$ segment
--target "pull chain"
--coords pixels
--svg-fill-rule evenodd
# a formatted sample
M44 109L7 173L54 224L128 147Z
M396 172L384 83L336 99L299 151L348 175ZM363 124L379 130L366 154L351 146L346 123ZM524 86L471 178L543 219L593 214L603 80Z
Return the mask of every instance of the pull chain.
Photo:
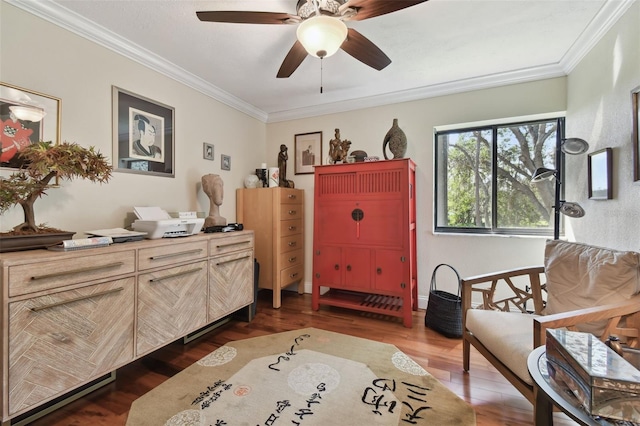
M321 68L320 81L321 79L320 92L322 95L323 91L323 57L321 57Z

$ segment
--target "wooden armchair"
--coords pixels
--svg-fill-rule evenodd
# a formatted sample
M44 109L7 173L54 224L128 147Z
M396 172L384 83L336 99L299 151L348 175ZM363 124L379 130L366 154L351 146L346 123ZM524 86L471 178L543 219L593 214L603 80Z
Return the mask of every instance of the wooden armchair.
M554 240L548 242L545 252L545 267L537 266L493 273L462 279L463 337L463 369L468 372L470 365L470 349L472 345L533 404L533 382L527 370L527 357L534 348L545 344L546 329L565 327L572 330L592 332L604 341L611 335L617 335L623 343L637 349L640 343L640 253L620 252L585 245ZM563 304L571 305L575 302L587 304L583 309L573 309L557 312ZM569 282L569 290L560 282L563 277ZM549 300L557 313L549 314ZM589 300L592 295L598 300ZM609 289L609 294L602 289Z

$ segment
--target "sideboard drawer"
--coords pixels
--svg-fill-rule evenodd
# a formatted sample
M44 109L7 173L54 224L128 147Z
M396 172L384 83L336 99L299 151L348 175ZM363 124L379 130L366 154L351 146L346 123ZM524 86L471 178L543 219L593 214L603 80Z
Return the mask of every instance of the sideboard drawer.
M240 234L234 234L234 232L220 234L219 238L212 238L209 243L210 256L224 255L242 250L253 248L253 234L248 234L244 233Z
M70 258L40 262L36 271L32 264L12 266L9 267L9 296L12 297L90 281L128 273L133 273L135 269L135 252L132 250L112 253L104 253L93 255L69 257Z
M177 263L202 259L207 257L207 241L201 241L197 242L187 242L162 246L139 250L139 270L146 270L157 267L172 265Z
M301 204L282 204L280 207L280 216L281 220L288 220L302 218L303 216L303 208Z

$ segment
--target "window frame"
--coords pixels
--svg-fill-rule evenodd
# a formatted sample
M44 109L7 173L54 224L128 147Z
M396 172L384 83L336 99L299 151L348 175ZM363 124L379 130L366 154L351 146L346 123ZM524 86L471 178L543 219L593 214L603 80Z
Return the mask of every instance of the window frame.
M560 160L554 157L554 168L558 169L560 163L558 178L562 183L565 169L564 153L559 149L565 133L565 117L561 115L553 115L547 117L523 118L516 121L498 121L474 125L446 126L446 129L439 130L434 128L434 154L433 167L434 173L433 200L434 204L433 211L433 225L434 233L449 234L494 235L525 236L535 236L554 237L554 217L550 215L548 228L507 228L498 226L498 187L497 183L498 175L498 145L497 141L498 129L504 127L511 127L553 121L557 121L556 134L556 144L553 148L556 155L560 153ZM443 166L439 160L441 155L439 136L448 134L481 131L490 130L492 135L491 148L491 227L467 227L445 226L438 225L440 170ZM561 217L559 228L560 236L564 236L564 218ZM560 199L564 199L564 185L560 186Z

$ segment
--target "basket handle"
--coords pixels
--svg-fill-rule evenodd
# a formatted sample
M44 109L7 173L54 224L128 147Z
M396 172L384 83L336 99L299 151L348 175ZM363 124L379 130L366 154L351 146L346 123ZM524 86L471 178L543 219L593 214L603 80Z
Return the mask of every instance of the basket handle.
M430 286L430 293L431 291L435 291L437 290L436 285L436 273L439 268L443 266L450 268L455 274L457 278L458 282L458 292L457 297L460 297L461 293L461 279L459 274L455 268L448 264L442 263L435 267L433 272L432 274Z

